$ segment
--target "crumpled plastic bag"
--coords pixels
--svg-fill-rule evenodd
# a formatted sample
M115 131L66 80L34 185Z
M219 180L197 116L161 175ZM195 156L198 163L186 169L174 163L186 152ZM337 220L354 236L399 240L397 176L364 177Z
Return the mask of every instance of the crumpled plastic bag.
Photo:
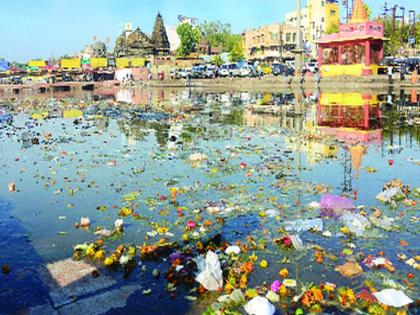
M372 214L369 218L370 222L375 226L383 229L387 231L391 231L396 229L398 228L395 224L395 220L386 216L382 217L383 218L378 218L373 215Z
M241 305L245 300L245 298L241 290L239 289L235 289L231 294L227 295L223 295L218 298L217 301L225 305L234 306Z
M334 217L338 217L342 215L347 211L350 211L355 209L355 207L349 199L344 197L330 194L324 194L321 199L321 215L325 216Z
M223 276L218 255L211 251L208 251L205 260L204 260L203 256L199 256L196 260L197 266L199 272L196 279L206 290L211 291L216 291L223 287Z
M350 213L346 212L341 218L341 219L344 224L349 230L351 232L357 235L357 236L361 236L364 233L365 229L370 228L371 224L367 219L359 214Z
M255 297L247 303L244 307L247 314L252 315L273 315L275 312L275 307L265 298L260 296L256 296L258 297Z
M303 220L289 221L285 222L285 230L289 232L292 231L299 232L313 230L319 231L323 231L323 223L322 219L318 218L316 219L309 219Z
M352 278L359 275L363 273L363 270L361 266L356 262L348 262L343 265L337 266L335 269L335 271L339 272L341 275L347 278Z
M383 191L376 196L376 199L381 202L386 203L391 203L397 196L404 195L400 187L393 187Z
M240 253L241 251L240 247L236 245L230 245L232 246L228 246L225 251L226 254L236 254L236 255Z
M372 294L379 300L377 301L381 302L383 304L387 305L387 306L400 307L413 303L413 300L406 295L403 291L392 289L385 289L383 290Z

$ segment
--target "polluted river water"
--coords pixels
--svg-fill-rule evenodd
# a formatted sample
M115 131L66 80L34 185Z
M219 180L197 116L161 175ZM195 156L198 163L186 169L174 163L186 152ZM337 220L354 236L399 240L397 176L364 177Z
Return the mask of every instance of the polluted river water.
M258 314L302 314L311 313L342 314L356 312L375 314L418 314L419 293L420 110L417 91L386 92L364 91L340 93L335 91L223 92L192 90L137 90L123 89L104 93L29 95L0 98L0 111L5 119L0 122L0 285L0 314L30 313L43 314L247 314L258 308Z

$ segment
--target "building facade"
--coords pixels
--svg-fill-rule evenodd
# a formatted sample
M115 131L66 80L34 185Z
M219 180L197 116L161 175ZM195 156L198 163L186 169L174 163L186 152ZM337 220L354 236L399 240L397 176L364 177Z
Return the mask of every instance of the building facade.
M244 51L246 59L250 60L271 61L280 61L294 57L293 56L292 51L296 46L296 38L297 34L296 27L286 24L276 23L274 24L265 25L258 28L250 29L245 30L242 34Z
M338 27L340 19L339 5L337 0L307 0L307 5L301 9L301 22L304 42L307 44L307 48L314 56L316 53L316 41L332 27L334 26ZM297 27L297 15L296 11L286 13L285 20L286 24Z

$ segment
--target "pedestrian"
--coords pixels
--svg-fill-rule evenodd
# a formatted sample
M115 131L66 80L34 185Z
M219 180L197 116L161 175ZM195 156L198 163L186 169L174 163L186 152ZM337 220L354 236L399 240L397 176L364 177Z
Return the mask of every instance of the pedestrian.
M402 82L405 81L405 71L406 71L404 63L401 63L400 68L400 79Z
M391 85L393 84L393 67L390 65L388 65L387 69L387 73L390 86Z
M259 63L258 62L256 69L257 75L259 80L261 80L261 72L262 70Z
M417 82L418 66L419 65L415 66L412 72L411 79L412 84L415 85Z

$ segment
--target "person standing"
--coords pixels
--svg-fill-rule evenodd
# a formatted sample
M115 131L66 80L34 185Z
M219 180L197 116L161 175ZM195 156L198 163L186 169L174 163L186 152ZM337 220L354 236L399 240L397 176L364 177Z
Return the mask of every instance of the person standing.
M416 65L413 70L412 72L411 79L412 84L415 85L417 82L418 67L420 66Z
M405 68L405 64L403 63L401 63L400 68L400 79L402 82L405 81L405 73L406 69Z
M388 65L387 69L387 73L390 86L391 85L393 84L393 69L392 65Z

